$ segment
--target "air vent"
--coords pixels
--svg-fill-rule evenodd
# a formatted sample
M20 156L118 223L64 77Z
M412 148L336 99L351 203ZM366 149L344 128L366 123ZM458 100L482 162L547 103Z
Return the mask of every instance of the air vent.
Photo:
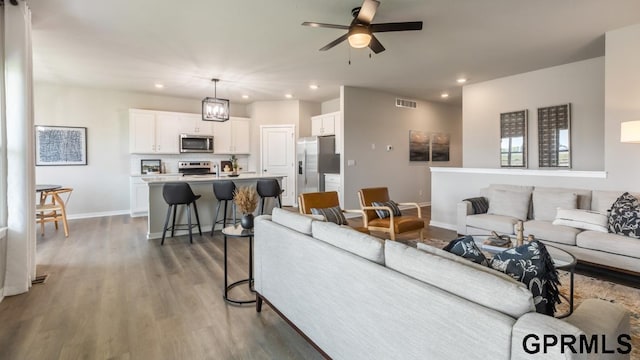
M396 98L396 107L407 108L415 109L417 106L417 105L416 101L404 99Z

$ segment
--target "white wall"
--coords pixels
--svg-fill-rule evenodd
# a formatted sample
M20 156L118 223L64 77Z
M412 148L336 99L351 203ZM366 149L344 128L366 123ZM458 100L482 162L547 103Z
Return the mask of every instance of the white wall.
M456 106L418 100L416 109L399 108L395 106L395 95L369 89L350 87L343 87L341 93L344 110L344 153L341 159L344 170L344 192L345 208L359 208L357 192L360 188L369 187L385 186L389 188L390 196L396 202L431 202L431 187L429 167L432 163L409 161L409 130L417 130L431 132L450 133L451 139L450 162L434 162L438 166L460 166L462 157L461 120L461 109ZM355 160L355 166L346 166L349 160ZM386 145L391 145L394 150L386 151Z
M45 83L36 83L34 97L35 125L75 126L87 127L88 166L36 166L36 183L52 183L75 188L68 207L70 216L78 216L120 213L128 213L129 205L129 176L135 168L132 164L128 150L129 143L128 108L134 108L197 113L201 112L201 100L171 97L160 95L100 89ZM231 104L231 111L233 116L246 116L246 110L244 105Z
M341 110L340 105L340 97L338 97L338 98L326 101L321 103L321 114L325 114L333 112L336 112Z
M537 111L538 107L571 103L571 134L572 170L602 170L604 166L604 139L602 135L604 130L604 90L605 59L602 57L563 65L470 85L463 87L463 146L465 150L463 156L464 167L500 168L500 113L528 109L528 167L533 169L538 168L538 148Z

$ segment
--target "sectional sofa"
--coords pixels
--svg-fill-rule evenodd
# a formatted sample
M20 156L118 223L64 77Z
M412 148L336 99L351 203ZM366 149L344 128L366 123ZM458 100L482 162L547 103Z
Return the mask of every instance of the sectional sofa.
M479 195L487 199L489 204L489 212L476 214L470 201L461 201L457 206L457 230L459 234L472 235L486 235L493 231L503 234L514 234L518 220L524 220L524 236L531 234L538 239L570 252L579 260L635 273L640 273L640 239L592 230L585 230L571 226L553 224L559 209L574 208L593 211L602 214L606 214L618 197L622 195L623 191L607 191L495 184L481 190ZM497 209L492 214L492 208Z
M543 338L574 338L595 336L606 340L608 349L620 347L616 340L620 334L629 334L629 315L618 305L595 299L586 300L567 318L562 320L535 313L532 295L524 285L502 274L421 243L421 250L388 240L384 241L355 230L275 208L272 216L260 216L255 220L254 277L258 311L275 310L320 350L325 357L336 359L521 359L541 358L558 359L586 359L587 355L573 352L556 344L541 351ZM588 358L628 358L628 354L603 354L601 348Z

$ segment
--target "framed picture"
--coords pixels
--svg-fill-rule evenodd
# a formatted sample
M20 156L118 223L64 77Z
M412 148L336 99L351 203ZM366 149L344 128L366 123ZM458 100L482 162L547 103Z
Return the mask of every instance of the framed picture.
M141 159L141 174L158 173L162 172L161 171L161 160L159 159Z
M87 165L87 127L81 127L43 126L39 125L35 127L35 144L36 166L59 166L82 165Z
M410 144L409 153L409 161L421 161L428 162L430 157L430 151L429 147L430 143L429 134L423 131L409 130L409 140Z
M431 141L431 160L435 162L438 161L444 161L442 162L450 161L450 134L446 133L433 133Z

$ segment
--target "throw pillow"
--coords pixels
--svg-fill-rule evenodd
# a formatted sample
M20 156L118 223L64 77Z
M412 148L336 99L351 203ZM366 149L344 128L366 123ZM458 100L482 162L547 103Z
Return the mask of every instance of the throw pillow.
M581 229L603 232L608 232L608 217L601 213L595 211L578 209L566 209L558 208L556 217L553 222L554 225L561 225L573 227Z
M534 216L534 220L552 221L557 217L557 208L574 209L577 207L577 201L578 197L576 193L568 192L554 191L534 190L532 197Z
M326 208L311 208L311 213L314 215L320 215L324 216L325 221L334 223L338 225L349 225L342 211L338 205L334 207Z
M391 200L387 202L372 202L372 206L384 206L389 207L392 211L394 216L400 216L402 215L397 203L395 203L395 202ZM378 209L376 210L375 211L379 218L385 218L390 217L388 210Z
M464 201L468 201L471 203L474 215L475 214L483 214L488 212L489 206L488 200L484 197L476 197L474 198L470 198L462 200Z
M447 251L454 254L462 257L468 260L481 265L488 266L488 261L475 242L472 236L467 235L467 236L462 237L451 241L443 250Z
M527 216L529 209L529 204L531 196L531 193L524 191L514 191L498 189L491 189L490 193L488 214L492 214L512 217L521 220L527 220Z
M527 244L504 251L495 255L490 262L490 267L509 275L515 279L525 284L532 293L534 299L534 303L537 312L553 316L556 304L560 303L560 297L558 288L559 282L557 269L553 266L553 261L545 246L539 240L535 240Z
M627 236L635 238L640 238L640 201L636 198L627 192L626 192L616 200L609 212L608 229L610 233Z

